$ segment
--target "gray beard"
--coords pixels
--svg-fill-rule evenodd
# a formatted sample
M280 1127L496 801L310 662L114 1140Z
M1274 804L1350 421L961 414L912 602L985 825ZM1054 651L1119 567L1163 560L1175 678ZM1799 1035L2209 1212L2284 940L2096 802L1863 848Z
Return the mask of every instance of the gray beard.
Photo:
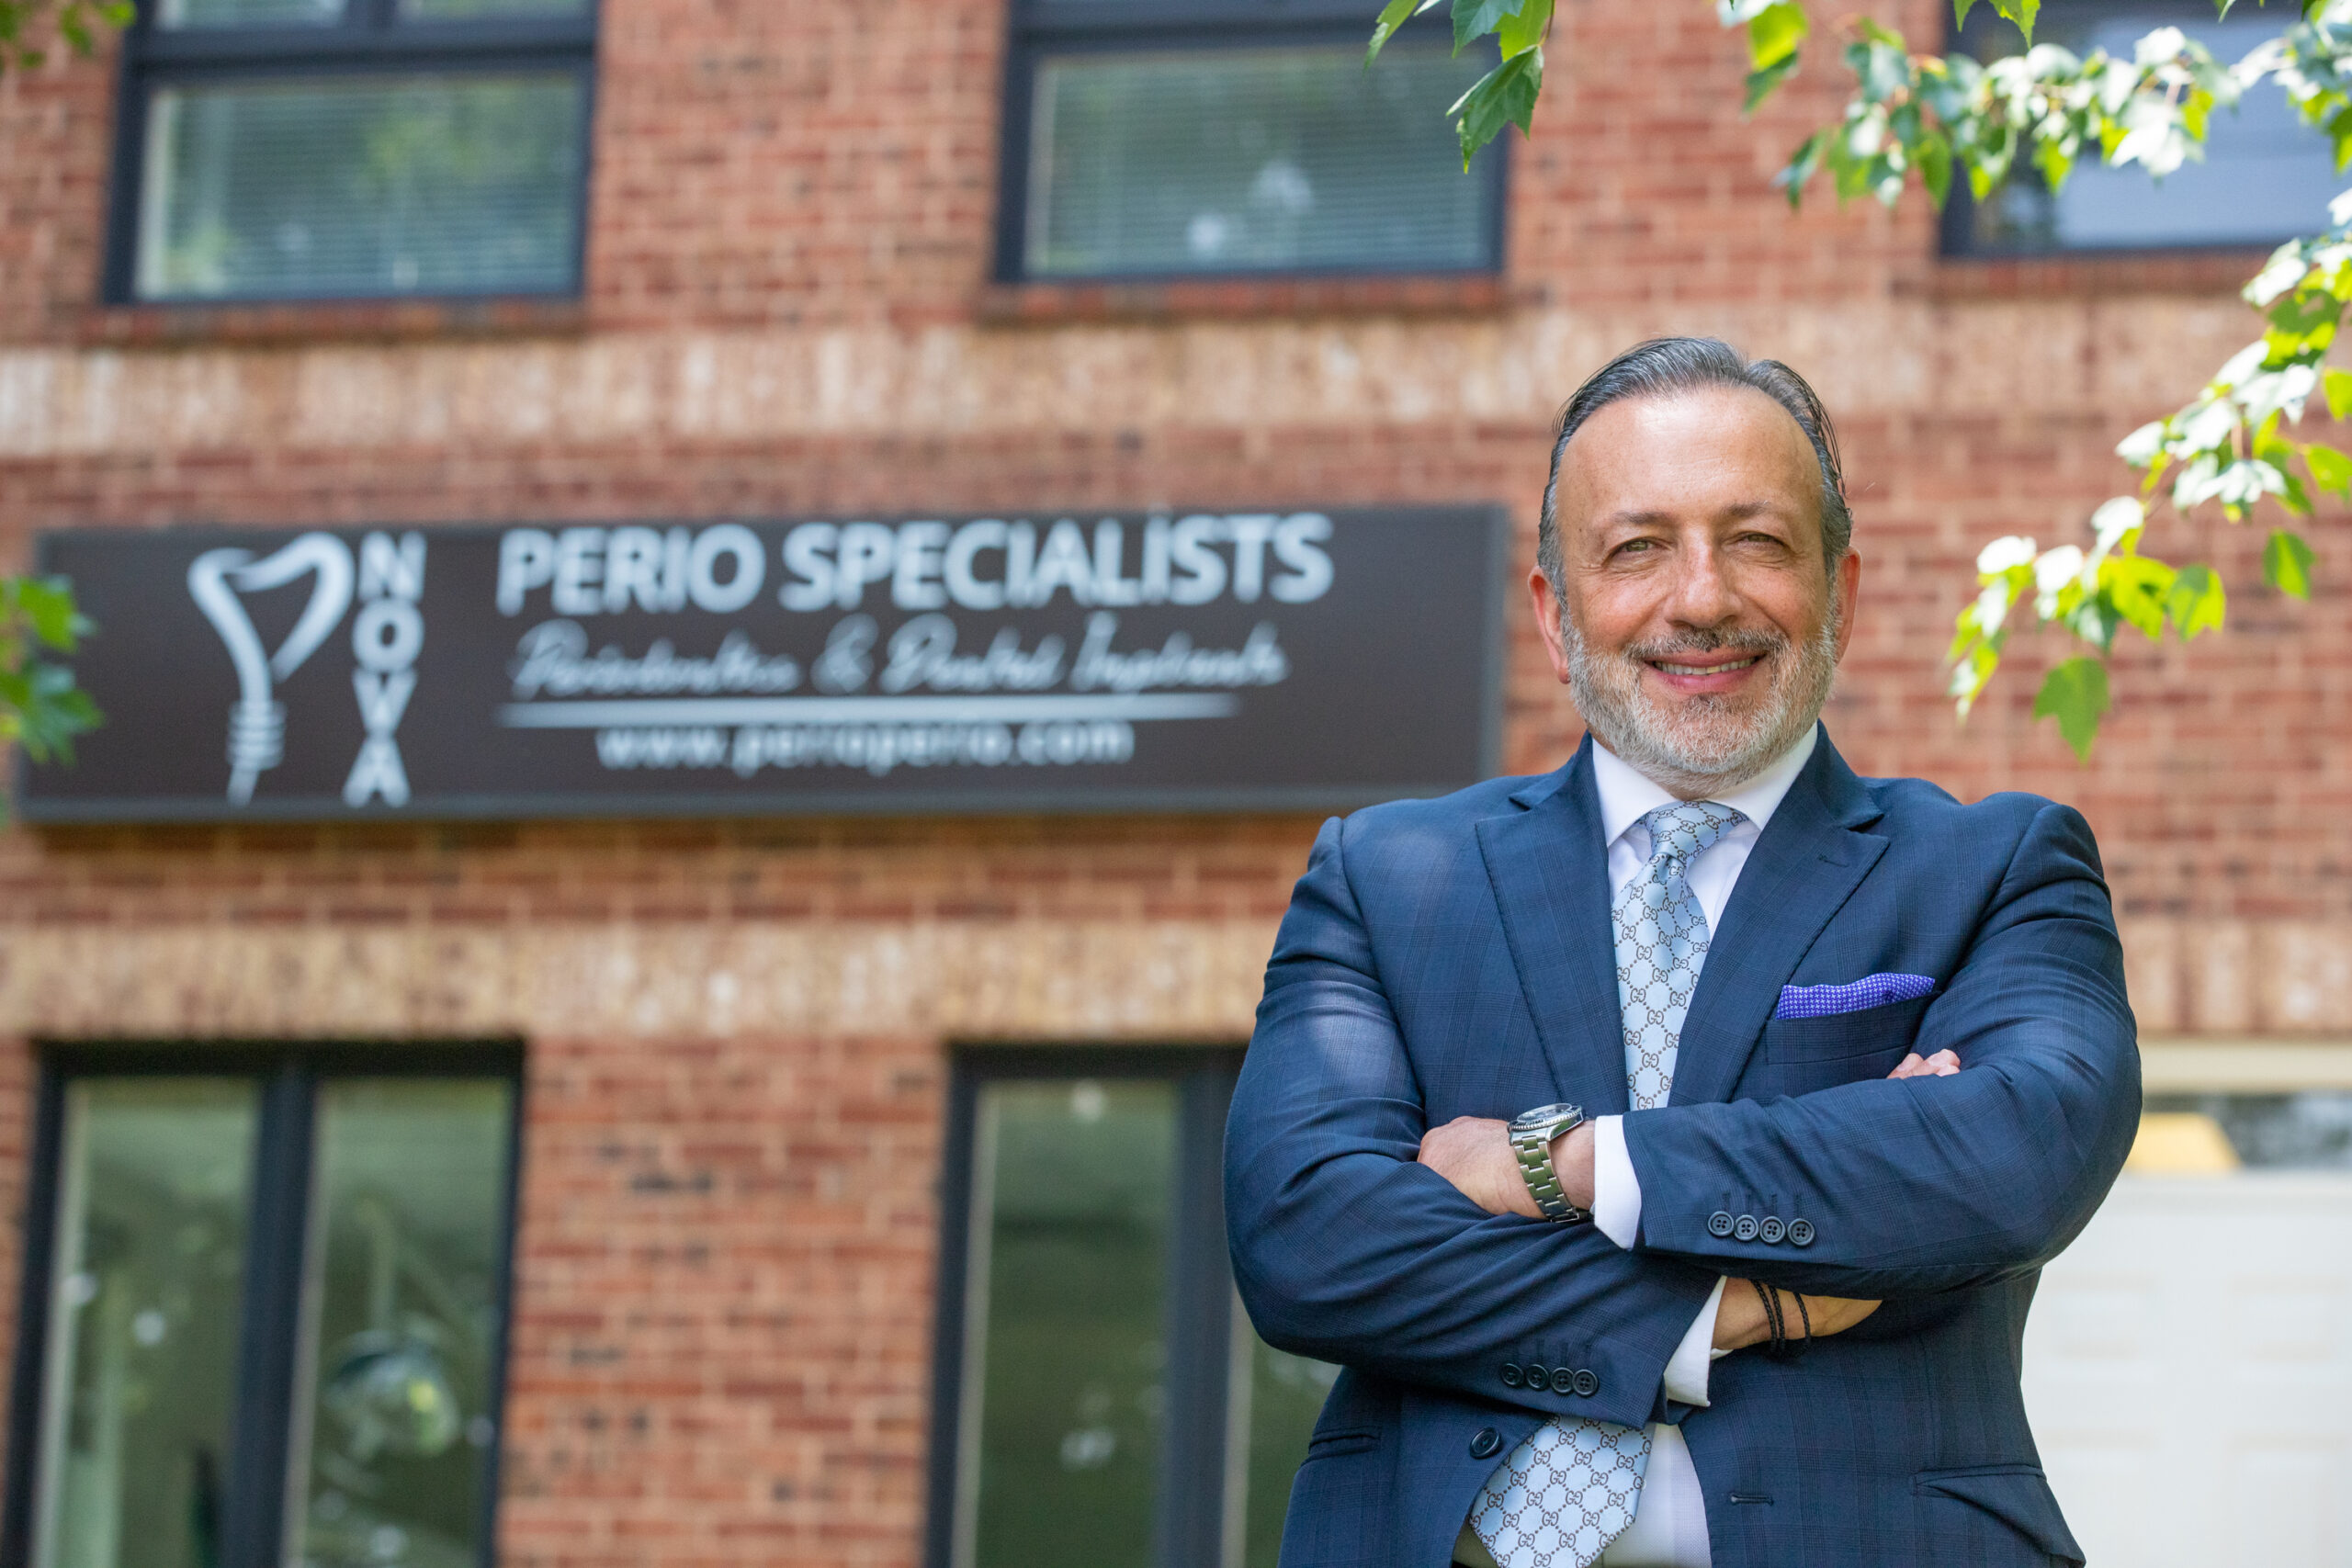
M1574 699L1590 732L1619 758L1663 786L1692 796L1736 788L1756 776L1796 742L1817 720L1835 680L1838 626L1834 611L1815 637L1791 658L1792 640L1778 632L1692 633L1663 643L1637 644L1614 656L1595 657L1588 648L1573 617L1562 605L1559 618ZM1645 693L1641 676L1648 660L1723 651L1763 656L1773 671L1773 688L1758 709L1745 715L1715 697L1699 697L1676 711L1664 710Z

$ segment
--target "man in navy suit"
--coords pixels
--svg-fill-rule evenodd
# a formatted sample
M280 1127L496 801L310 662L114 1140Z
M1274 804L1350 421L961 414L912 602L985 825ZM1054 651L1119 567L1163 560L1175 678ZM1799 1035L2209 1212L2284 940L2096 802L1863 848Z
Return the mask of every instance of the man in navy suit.
M2087 1221L2120 1169L2138 1122L2139 1066L2110 903L2089 829L2074 809L2015 793L1966 806L1925 782L1857 778L1817 722L1852 631L1860 572L1828 419L1796 373L1711 340L1667 339L1633 348L1586 383L1562 414L1530 592L1547 650L1590 731L1562 770L1327 822L1281 929L1227 1133L1227 1203L1236 1279L1259 1331L1272 1345L1342 1366L1291 1496L1283 1568L1587 1568L2081 1562L2041 1468L2018 1391L2022 1328L2040 1269Z

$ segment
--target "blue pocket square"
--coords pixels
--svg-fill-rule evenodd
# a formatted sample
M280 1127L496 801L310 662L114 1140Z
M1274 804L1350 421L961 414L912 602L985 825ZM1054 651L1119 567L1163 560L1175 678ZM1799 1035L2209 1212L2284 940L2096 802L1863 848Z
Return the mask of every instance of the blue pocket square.
M1777 1019L1803 1019L1832 1016L1930 996L1937 987L1933 977L1904 973L1879 973L1846 984L1800 987L1783 986L1773 1017Z

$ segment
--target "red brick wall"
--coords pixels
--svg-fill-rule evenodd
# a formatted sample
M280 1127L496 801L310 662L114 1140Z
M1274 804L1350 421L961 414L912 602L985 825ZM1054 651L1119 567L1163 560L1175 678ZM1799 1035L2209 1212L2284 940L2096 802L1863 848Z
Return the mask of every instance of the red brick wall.
M922 1527L943 1070L932 1041L748 1039L616 1043L561 1039L536 1043L526 1101L531 1131L521 1212L501 1534L505 1562L587 1565L661 1562L905 1562Z
M2119 708L2086 769L2029 711L2052 642L2030 640L1965 731L1942 699L1940 657L1977 548L1996 533L2064 536L2130 477L2109 454L2118 436L2176 402L2256 327L2230 292L2253 258L1993 267L1939 262L1926 208L1785 210L1767 182L1781 153L1836 103L1824 70L1748 125L1736 109L1744 58L1702 0L1605 0L1564 9L1534 143L1512 149L1509 271L1501 289L1052 292L1018 325L988 281L1005 15L998 0L605 0L587 289L582 306L492 324L410 310L125 312L94 305L111 121L111 69L75 62L0 79L0 566L22 563L35 530L65 525L839 513L1163 504L1503 501L1531 538L1552 410L1607 353L1654 331L1724 331L1815 376L1841 422L1867 564L1863 615L1829 723L1861 772L1929 775L1963 796L2025 787L2080 803L2098 828L2132 937L2143 1022L2153 1032L2346 1034L2352 1004L2352 630L2339 518L2326 521L2315 602L2284 604L2258 584L2256 535L2209 525L2156 531L2220 564L2233 601L2225 637L2118 660ZM631 982L613 980L612 1025L534 1029L503 1542L510 1562L560 1564L910 1563L920 1525L945 1038L1240 1033L1250 975L1314 827L1308 818L1116 819L7 832L0 862L0 1198L19 1202L28 1036L43 1032L450 1032L507 1015L438 963L552 931L691 952L750 938L870 955L895 942L1204 942L1240 959L1109 969L1133 1006L1033 990L870 1026L848 998L865 970L809 974L811 1024L633 1010ZM1555 766L1577 728L1515 609L1506 761L1516 771ZM1931 39L1941 0L1905 0L1882 14Z

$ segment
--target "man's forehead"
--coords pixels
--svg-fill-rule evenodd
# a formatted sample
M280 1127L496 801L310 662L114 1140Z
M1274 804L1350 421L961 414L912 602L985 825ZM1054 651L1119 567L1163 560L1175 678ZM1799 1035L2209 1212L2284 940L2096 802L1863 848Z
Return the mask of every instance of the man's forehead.
M1758 513L1798 507L1819 487L1817 464L1810 440L1793 417L1770 396L1750 388L1710 387L1690 391L1631 397L1600 409L1571 435L1562 456L1563 489L1586 492L1579 498L1611 516L1656 510L1644 497L1654 497L1661 506L1672 496L1713 498L1722 511L1736 508Z

